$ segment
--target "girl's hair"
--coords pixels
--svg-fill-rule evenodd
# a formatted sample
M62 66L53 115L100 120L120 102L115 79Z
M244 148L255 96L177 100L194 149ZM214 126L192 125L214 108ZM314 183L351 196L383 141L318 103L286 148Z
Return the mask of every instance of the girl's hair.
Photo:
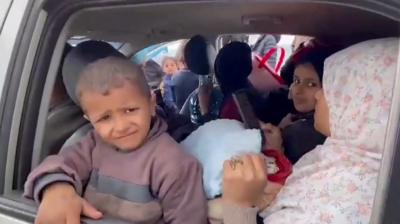
M311 40L311 44L306 46L302 45L296 50L286 62L281 71L281 76L289 87L293 82L293 77L296 66L306 64L311 64L315 70L319 77L322 83L323 76L323 72L324 64L325 59L337 51L341 49L340 46L332 45L323 45L315 40Z
M316 47L314 48L304 48L293 58L294 60L295 67L298 65L311 64L315 70L322 84L324 64L325 59L330 56L333 52L332 50L324 48L320 48Z

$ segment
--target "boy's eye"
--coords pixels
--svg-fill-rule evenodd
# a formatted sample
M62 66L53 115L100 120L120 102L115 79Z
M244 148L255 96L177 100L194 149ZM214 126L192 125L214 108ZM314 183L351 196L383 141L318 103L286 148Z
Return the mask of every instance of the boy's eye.
M298 79L294 79L294 84L300 84L300 80Z
M129 108L128 109L127 108L125 112L127 113L131 113L134 112L138 110L138 108Z
M109 120L111 117L110 115L104 115L104 116L98 119L97 122L100 122Z

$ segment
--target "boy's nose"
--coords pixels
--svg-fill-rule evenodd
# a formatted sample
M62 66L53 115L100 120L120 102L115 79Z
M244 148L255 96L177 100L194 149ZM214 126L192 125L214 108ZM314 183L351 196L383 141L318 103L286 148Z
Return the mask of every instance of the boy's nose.
M115 120L114 125L114 129L118 134L122 134L127 132L129 128L129 122L126 122L124 119L118 118L116 119Z

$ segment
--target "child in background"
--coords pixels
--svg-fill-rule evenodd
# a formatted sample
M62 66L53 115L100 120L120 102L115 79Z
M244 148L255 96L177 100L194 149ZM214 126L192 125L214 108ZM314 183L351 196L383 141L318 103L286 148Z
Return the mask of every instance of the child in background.
M165 75L164 76L163 81L161 85L161 87L163 94L164 102L169 106L174 108L178 107L176 105L174 93L174 85L172 77L177 73L178 69L178 65L176 59L171 57L165 57L162 62L162 68Z

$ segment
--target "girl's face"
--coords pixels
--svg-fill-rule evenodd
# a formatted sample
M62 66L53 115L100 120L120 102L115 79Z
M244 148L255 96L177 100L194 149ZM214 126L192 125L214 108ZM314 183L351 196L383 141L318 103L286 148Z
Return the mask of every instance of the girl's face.
M176 73L178 70L177 64L174 60L170 59L166 59L166 60L163 64L163 72L168 75L172 75Z
M302 65L297 65L294 72L294 76L293 83L291 86L291 92L295 108L298 112L305 113L313 111L315 108L316 101L315 96L316 92L321 89L321 81L317 73L314 68L311 64L300 64Z
M321 89L316 92L315 97L316 103L315 107L314 120L314 125L315 129L325 136L329 137L331 133L330 132L329 110L329 109L324 93L322 89Z

